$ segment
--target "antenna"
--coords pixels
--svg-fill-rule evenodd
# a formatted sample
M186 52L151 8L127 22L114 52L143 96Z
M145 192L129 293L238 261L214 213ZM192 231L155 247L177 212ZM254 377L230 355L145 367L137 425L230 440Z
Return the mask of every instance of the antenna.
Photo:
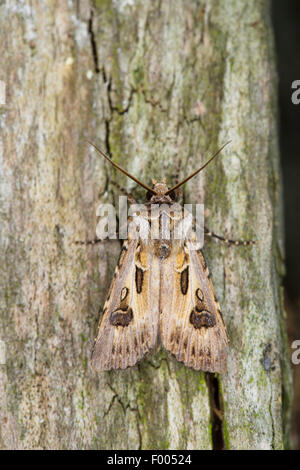
M226 146L232 141L230 140L221 147L205 164L189 176L187 177L183 180L167 191L165 194L166 195L170 194L173 191L177 189L186 182L193 177L202 170L224 149L225 145Z
M149 191L153 194L157 194L156 193L153 189L149 187L145 184L140 181L121 167L116 163L111 160L106 154L95 145L93 143L88 140L86 141L92 146L107 160L116 168L119 170L138 184L148 191Z

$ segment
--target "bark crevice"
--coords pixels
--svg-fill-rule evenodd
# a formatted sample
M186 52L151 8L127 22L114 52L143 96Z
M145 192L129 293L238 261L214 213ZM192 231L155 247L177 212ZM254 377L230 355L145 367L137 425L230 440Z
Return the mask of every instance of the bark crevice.
M213 449L216 450L225 450L226 448L224 436L223 421L223 405L221 393L220 389L220 385L218 377L214 374L206 373L206 381L209 393L210 412L211 426L211 433Z
M94 65L94 70L96 74L99 74L100 72L98 56L97 46L94 29L94 11L92 8L90 11L90 16L88 20L88 33L90 38L90 42L92 54Z

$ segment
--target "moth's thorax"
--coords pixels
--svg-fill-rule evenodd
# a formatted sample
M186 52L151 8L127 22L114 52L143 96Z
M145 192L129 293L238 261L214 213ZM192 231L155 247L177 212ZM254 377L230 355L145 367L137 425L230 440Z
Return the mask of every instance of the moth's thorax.
M174 202L171 198L170 196L162 195L153 195L150 200L150 203L153 204L171 204Z
M153 244L153 253L158 259L163 260L169 257L171 253L172 249L172 244L171 240L163 239L159 240L155 240Z

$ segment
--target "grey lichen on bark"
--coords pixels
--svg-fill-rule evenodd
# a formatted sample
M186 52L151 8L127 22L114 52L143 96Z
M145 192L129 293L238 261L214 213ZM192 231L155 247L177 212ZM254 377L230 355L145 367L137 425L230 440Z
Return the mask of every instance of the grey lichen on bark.
M205 449L223 445L227 448L278 449L289 446L289 412L291 383L282 298L283 252L280 175L276 120L276 79L270 14L265 2L221 1L162 1L114 0L63 2L2 3L0 19L1 78L7 85L6 105L1 107L0 190L1 243L0 284L0 339L6 350L6 359L0 366L0 448ZM170 185L179 163L182 177L191 171L230 137L232 143L210 167L184 187L185 202L205 202L207 226L215 232L239 239L258 239L255 248L231 248L206 240L205 253L230 336L228 372L221 377L205 378L204 374L186 368L164 352L154 352L133 369L96 374L91 370L89 360L101 310L120 248L119 241L108 241L96 247L74 245L73 240L94 239L98 203L116 201L119 192L109 182L114 181L132 190L142 203L146 195L125 177L109 168L85 142L86 137L95 142L116 161L147 183L165 176Z

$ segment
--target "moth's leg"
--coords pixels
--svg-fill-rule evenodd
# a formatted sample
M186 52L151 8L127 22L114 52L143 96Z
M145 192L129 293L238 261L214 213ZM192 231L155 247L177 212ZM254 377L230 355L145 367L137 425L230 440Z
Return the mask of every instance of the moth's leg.
M73 241L74 244L83 245L92 245L103 242L104 241L110 239L109 235L100 239L99 238L95 238L90 240L82 240L84 241L79 240ZM114 239L124 240L124 236L121 237L123 238L120 238L120 233L127 233L127 231L125 232L126 225L125 227L125 225L120 228L119 225L119 220L116 227L116 237L111 237ZM127 225L132 219L130 216L127 221ZM127 238L127 235L126 234L125 239Z
M73 242L74 244L81 245L92 245L103 242L104 241L109 239L109 236L108 236L101 238L102 239L97 238L89 240L81 241L82 240L77 240ZM115 239L119 239L119 231L117 226L116 233L116 237L118 238L112 238Z
M99 238L95 238L90 240L80 241L82 240L77 240L73 242L74 244L83 245L92 245L103 242L104 241L110 239L109 236L107 236L100 239ZM117 239L124 240L122 239L124 238L120 239L120 231L119 226L117 223L116 232L116 238L114 236L113 239ZM130 216L127 222L127 223L132 220L131 219ZM123 226L122 229L121 233L124 233L124 228ZM125 240L127 238L126 236Z
M249 246L254 245L258 242L255 240L236 240L228 239L219 235L216 234L208 229L209 228L204 227L204 233L205 235L210 237L215 238L223 242L228 245L241 246L241 245L245 246Z
M136 204L137 202L134 197L116 182L112 181L111 182L121 193L127 197L129 202L132 204ZM104 237L106 238L100 239L96 238L91 240L81 241L74 241L75 244L84 245L92 245L103 242L105 240L109 239L109 237ZM120 238L119 235L119 227L117 226L116 234L118 239Z
M82 241L80 240L76 240L72 243L76 244L83 245L92 245L103 242L104 240L108 238L108 237L104 239L97 239L97 238L90 240Z
M122 187L116 182L115 181L111 181L111 182L123 195L127 197L129 202L132 204L136 204L137 202L133 196L133 195L129 193Z

